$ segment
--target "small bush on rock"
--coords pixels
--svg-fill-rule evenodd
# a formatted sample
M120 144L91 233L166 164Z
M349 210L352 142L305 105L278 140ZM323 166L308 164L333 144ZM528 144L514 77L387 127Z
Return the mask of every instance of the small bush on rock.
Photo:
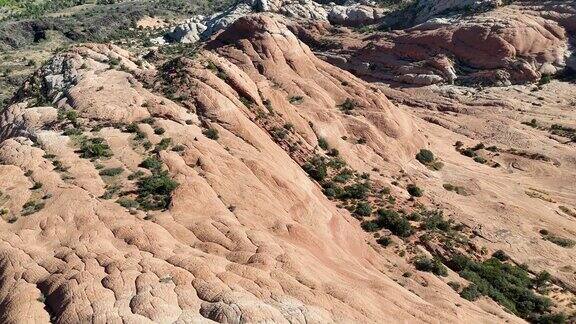
M413 197L422 197L423 195L423 190L414 184L410 184L407 186L407 190L409 194Z
M417 153L416 158L419 162L425 165L426 165L433 162L435 158L433 153L429 150L425 149L421 149L419 153Z
M214 128L210 128L205 130L202 132L207 138L214 140L216 140L219 138L219 134L217 129Z

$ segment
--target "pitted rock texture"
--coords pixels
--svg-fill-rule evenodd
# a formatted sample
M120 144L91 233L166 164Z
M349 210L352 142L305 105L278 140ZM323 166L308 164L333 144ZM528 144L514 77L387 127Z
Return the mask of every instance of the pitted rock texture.
M383 94L352 75L316 58L287 28L265 15L241 18L209 45L217 50L201 52L195 60L184 58L171 65L184 84L173 82L176 92L189 95L182 105L145 88L138 78L156 79L160 84L169 70L132 66L130 55L113 46L93 45L78 47L55 57L21 93L21 103L13 105L0 118L1 127L19 121L14 130L4 133L0 147L0 190L8 212L0 226L0 322L114 323L189 322L395 322L520 322L492 303L468 303L438 278L427 273L407 283L411 291L395 282L386 274L406 262L392 253L366 245L368 238L348 212L335 207L281 147L255 121L255 115L239 98L249 98L256 107L264 109L266 99L293 126L304 147L315 147L319 135L326 137L356 169L406 165L425 140L408 114L389 102ZM127 172L146 171L138 167L147 153L115 125L134 122L153 145L168 137L183 150L160 150L159 156L170 176L179 183L167 211L131 211L103 197L111 180L99 175L97 163L124 168ZM74 146L78 135L66 135L54 123L56 109L79 112L77 122L85 136L103 138L114 154L107 159L91 161L80 156ZM357 115L347 116L335 107L347 97L360 101ZM28 107L38 89L54 100L54 107ZM43 208L25 217L22 205L31 200L44 202ZM218 130L221 138L213 141L202 134L207 125ZM366 137L366 146L344 141L342 135ZM299 94L304 101L296 107L286 99ZM213 66L227 74L225 80L214 73ZM162 136L153 130L150 123L165 130ZM133 185L124 176L119 184L126 187ZM31 189L33 183L42 183L41 188Z

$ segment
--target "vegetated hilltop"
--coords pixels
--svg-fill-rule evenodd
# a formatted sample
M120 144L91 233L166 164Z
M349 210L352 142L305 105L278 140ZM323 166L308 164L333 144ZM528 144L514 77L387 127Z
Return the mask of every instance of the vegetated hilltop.
M571 35L567 30L574 13L566 2L537 17L541 4L525 1L508 4L486 1L465 8L448 1L393 3L320 4L312 1L255 1L240 2L216 15L196 16L166 27L154 14L137 22L161 27L135 43L120 37L117 45L91 43L73 46L54 55L22 85L0 117L0 295L0 322L242 322L511 322L560 323L574 321L576 204L574 147L576 119L568 58ZM490 39L519 55L484 56L486 65L464 70L461 60L445 59L454 71L453 78L439 79L429 85L402 86L419 78L440 75L434 65L402 57L390 72L378 60L410 42L432 41L414 48L424 61L470 51L470 43L433 47L438 37L452 37L469 28L490 31L477 44ZM507 76L502 83L489 76L485 85L521 83L504 87L486 87L467 81L478 74L496 74ZM403 12L410 29L386 32L375 30L397 18ZM428 22L436 18L457 20L453 27ZM515 36L533 35L529 49ZM390 85L359 79L391 80ZM383 38L395 46L380 47ZM416 79L400 78L413 73Z
M170 23L174 23L194 14L209 14L227 7L232 1L196 1L175 0L97 1L48 0L50 1L8 1L4 5L0 4L0 104L2 108L25 79L56 52L62 50L75 43L86 42L116 43L135 51L151 45L149 40L157 35L158 31L155 27Z

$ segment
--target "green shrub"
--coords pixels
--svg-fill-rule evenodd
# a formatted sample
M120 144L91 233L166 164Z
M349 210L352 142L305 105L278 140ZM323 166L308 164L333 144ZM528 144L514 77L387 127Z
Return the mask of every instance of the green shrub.
M125 170L121 167L118 167L114 168L110 168L104 169L99 172L100 175L103 176L113 177L121 174Z
M540 271L535 277L533 281L534 281L534 285L539 288L545 287L550 284L550 283L552 279L551 274L546 271Z
M477 154L474 150L470 148L466 148L466 149L461 151L461 154L468 157L475 157Z
M65 166L64 166L61 161L57 160L53 160L52 163L55 168L54 167L54 171L61 172L65 172L70 168Z
M323 181L322 184L323 189L323 193L328 197L339 197L343 194L343 189L332 181Z
M86 139L82 141L80 149L81 157L84 158L88 158L92 159L103 158L111 157L113 155L108 144L104 140L103 138L94 138L90 139Z
M30 200L23 205L23 209L21 213L23 216L27 216L35 213L39 211L45 207L45 203L43 202L39 202L34 200Z
M333 177L333 181L341 183L345 183L352 178L353 174L352 170L346 168L341 171L335 176Z
M473 300L481 295L485 295L491 298L515 314L526 319L533 318L539 314L543 314L548 312L551 306L551 301L547 298L537 295L530 289L535 283L530 277L526 269L512 264L505 263L495 258L491 258L483 262L478 262L470 259L462 255L455 255L448 263L453 270L459 272L460 275L472 283L461 292L461 296L469 300Z
M325 138L321 137L319 137L318 140L318 146L324 150L327 150L329 146L327 140Z
M505 261L509 260L509 256L503 251L502 250L498 250L494 252L492 256L493 257L501 261Z
M247 97L241 96L240 95L239 99L243 105L249 108L251 108L253 104L253 103L252 99Z
M353 110L354 110L357 104L353 99L349 98L347 98L343 103L339 105L339 109L348 114L349 113Z
M421 214L417 212L413 212L407 216L407 219L410 221L420 221L422 219L422 215Z
M208 138L213 140L217 140L219 137L219 133L217 129L213 128L211 128L204 130L202 133Z
M355 209L354 213L360 216L369 216L372 212L373 209L371 204L367 202L358 202Z
M335 148L333 148L331 149L327 152L328 157L329 156L335 157L339 156L339 151Z
M78 112L74 110L68 110L66 113L66 119L70 121L73 124L77 124Z
M325 159L317 155L308 160L303 166L304 171L308 173L314 180L320 181L324 180L327 174L327 168L326 164Z
M559 246L567 248L571 248L575 246L576 245L576 241L551 234L550 234L542 236L544 239L553 243Z
M545 75L541 77L538 83L541 86L547 84L551 82L552 78L550 75Z
M99 198L106 199L111 199L117 194L121 191L122 187L121 188L120 184L113 184L106 186L106 189L105 193Z
M83 134L82 130L77 128L69 128L65 130L64 129L63 135L68 136L78 136Z
M165 129L161 127L158 127L154 128L154 133L157 135L161 135L165 133Z
M483 164L487 163L487 160L484 158L479 156L475 156L473 160L478 163Z
M277 127L273 127L270 131L271 134L273 138L277 140L281 140L285 138L288 134L288 132L286 129Z
M180 152L184 151L186 147L183 145L177 144L179 145L176 145L172 147L172 151L176 152Z
M497 146L491 146L489 147L488 147L485 149L491 152L498 152L499 150Z
M448 191L454 192L460 195L468 195L468 194L465 188L460 186L456 186L448 183L444 183L446 184L443 184L443 188L447 190Z
M423 225L426 230L435 230L437 229L443 231L450 231L452 223L450 220L445 220L443 216L443 210L436 210L434 211L426 211L422 213L423 218L424 216L424 221Z
M423 195L423 190L414 184L410 184L407 186L407 190L409 194L413 197L422 197Z
M124 198L119 198L116 202L123 207L129 209L136 208L140 207L139 206L138 202L133 199L126 198L122 197Z
M475 284L470 284L461 291L460 296L465 299L470 301L474 301L477 299L482 295L478 288Z
M342 194L337 198L341 199L365 199L370 190L370 185L367 183L353 183L355 184L349 185L344 187L343 190Z
M361 223L361 227L366 231L369 232L375 232L381 229L382 227L381 225L374 221L365 221Z
M143 171L139 170L133 173L128 176L128 180L132 180L140 178L146 174Z
M163 164L162 163L159 159L153 156L151 156L147 158L140 164L140 166L149 170L158 170L162 169Z
M427 165L428 168L434 171L440 171L444 166L445 165L441 162L439 161L435 161Z
M534 324L561 324L568 323L568 320L566 315L562 313L551 313L549 314L545 314L538 316L533 319Z
M390 245L392 243L392 239L390 237L386 236L381 236L383 237L378 238L377 243L381 245L382 246L386 247Z
M394 234L401 237L406 237L410 236L413 232L412 227L407 219L403 217L395 211L386 209L379 209L377 213L378 213L378 217L376 221L380 228L384 227L391 231Z
M448 272L446 267L440 260L436 259L431 259L424 256L420 256L414 260L414 264L417 270L421 271L430 272L440 276L447 276Z
M132 123L130 124L125 126L124 131L124 132L131 133L135 133L139 132L139 127L137 123Z
M346 166L346 162L340 158L339 157L335 157L335 158L330 159L327 161L327 165L331 168L338 170Z
M164 150L168 149L168 148L172 142L172 139L170 138L163 138L156 146L154 150L156 153L161 151Z
M32 190L37 190L43 187L43 184L39 182L35 182L33 186L29 189Z
M433 153L429 150L425 149L421 149L416 155L416 159L421 163L425 165L426 165L433 162L435 158Z
M522 122L522 124L529 126L533 128L538 128L539 125L537 120L535 119L531 119L531 121L527 122Z
M303 96L292 96L289 98L289 102L294 105L298 105L302 103L304 99Z
M472 150L476 151L480 150L485 149L485 144L481 142L479 143L472 148Z
M264 106L266 107L269 112L269 113L273 113L274 109L273 109L271 101L269 99L265 99L263 102Z
M451 287L454 291L458 291L461 287L460 283L453 281L451 281L446 284Z
M119 58L111 57L108 59L108 63L112 66L120 65L121 61Z
M138 196L136 200L143 210L156 210L168 208L171 202L171 193L177 188L178 183L170 178L167 171L155 171L152 175L140 178L137 184L138 188Z

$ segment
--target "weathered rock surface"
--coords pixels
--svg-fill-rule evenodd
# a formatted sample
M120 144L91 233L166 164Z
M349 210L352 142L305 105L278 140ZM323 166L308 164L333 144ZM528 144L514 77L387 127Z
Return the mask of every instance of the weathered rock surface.
M352 26L361 26L374 23L383 17L385 12L382 8L357 4L345 5L344 6L338 5L332 7L328 13L328 19L332 24Z
M543 75L554 74L565 67L568 49L566 31L555 22L532 16L502 12L492 15L480 16L470 19L448 24L436 23L423 24L403 32L394 33L376 40L367 46L365 55L358 55L362 60L377 64L381 64L385 67L396 64L399 60L429 64L425 61L438 55L446 55L452 58L452 68L465 69L470 71L461 77L468 83L491 83L502 84L532 82L536 81ZM449 66L437 64L435 68L440 68L441 73L431 73L443 77L445 81L451 81L454 76ZM503 78L498 77L499 72L503 74Z
M427 274L402 279L402 287L388 276L406 266L406 260L364 243L369 239L346 210L336 208L281 147L256 123L255 108L264 110L268 102L284 121L294 124L294 136L311 150L322 135L358 170L410 166L414 152L426 143L407 113L390 103L383 94L352 75L316 58L309 49L282 25L265 15L239 19L210 45L216 52L202 52L196 60L181 59L173 72L135 64L131 55L113 46L95 45L79 47L55 57L20 94L23 103L14 105L0 116L0 126L12 125L12 130L2 134L0 149L0 188L8 213L0 224L0 322L129 322L383 322L481 322L520 321L489 302L473 304L462 299L435 275ZM138 166L148 154L130 135L114 126L134 122L153 145L168 137L183 150L161 150L158 155L169 173L179 184L166 211L131 211L103 197L112 184L128 188L135 184L123 175L116 182L99 175L97 166L125 168L125 173L147 172ZM84 136L104 138L114 154L108 159L93 162L80 156L73 145L77 135L65 135L54 121L56 109L27 107L38 89L54 100L56 108L76 111ZM144 87L138 77L160 80L167 75L176 92L189 95L182 106ZM360 102L357 114L345 115L336 106L349 97ZM43 201L43 209L24 217L22 208L27 201ZM220 132L217 142L202 135L207 124ZM360 145L343 139L365 137L367 145ZM302 96L300 105L290 104L289 96ZM161 136L148 123L166 130ZM33 183L43 183L40 189L30 189Z
M571 61L571 36L567 13L561 14L563 18L549 19L514 6L506 6L489 12L456 20L442 19L434 19L408 29L388 32L383 32L362 36L350 31L333 36L336 31L327 28L294 27L302 37L328 57L337 59L330 61L351 71L371 78L420 85L426 84L459 82L466 84L507 85L535 82L545 75L553 75L562 71Z
M181 24L174 27L167 33L165 37L152 40L159 44L163 44L167 41L186 43L194 43L202 39L206 39L230 25L238 19L247 15L253 12L277 12L292 18L299 18L317 20L327 20L327 14L326 9L321 5L311 0L245 0L237 3L225 11L206 17L201 15L193 17Z

